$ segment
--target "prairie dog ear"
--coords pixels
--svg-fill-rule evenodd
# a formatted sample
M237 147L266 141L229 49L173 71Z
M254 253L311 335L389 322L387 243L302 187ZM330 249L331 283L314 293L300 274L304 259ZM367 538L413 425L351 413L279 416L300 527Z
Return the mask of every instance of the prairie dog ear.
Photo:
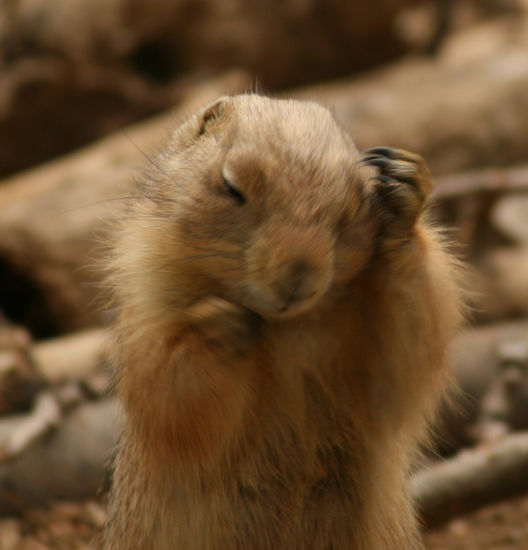
M175 130L172 134L171 139L172 144L175 149L185 149L196 143L197 140L206 135L215 135L226 126L231 117L233 98L224 95L200 110L178 127Z
M217 130L221 130L229 118L230 107L232 102L230 96L222 96L206 107L199 114L199 125L198 136L202 136L208 134Z

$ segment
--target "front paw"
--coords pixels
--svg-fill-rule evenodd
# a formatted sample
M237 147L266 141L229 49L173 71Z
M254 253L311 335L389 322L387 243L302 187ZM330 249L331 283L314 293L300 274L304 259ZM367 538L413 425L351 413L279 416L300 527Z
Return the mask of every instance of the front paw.
M260 322L259 316L247 309L217 297L211 297L197 302L187 310L187 316L191 325L200 332L201 337L208 343L216 347L235 353L242 353L251 345L257 333Z
M388 214L393 227L395 231L410 231L423 208L427 197L433 186L431 174L425 162L421 156L404 150L387 147L375 147L364 151L362 162L379 169L379 174L373 178L376 180L375 192L379 202Z

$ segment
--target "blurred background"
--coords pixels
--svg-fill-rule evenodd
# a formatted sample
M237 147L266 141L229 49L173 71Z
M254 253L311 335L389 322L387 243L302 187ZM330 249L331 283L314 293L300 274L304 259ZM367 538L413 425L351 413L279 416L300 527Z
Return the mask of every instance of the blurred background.
M455 251L470 264L471 326L454 344L451 361L461 390L455 412L445 412L434 453L429 452L412 485L422 508L427 549L528 549L528 193L528 1L522 0L169 0L0 0L0 550L97 548L91 540L104 520L104 492L119 423L111 386L106 328L111 312L104 306L103 271L99 262L109 218L123 200L129 186L177 123L216 96L255 90L275 96L318 100L328 106L361 148L386 144L423 154L436 178L434 216L446 226ZM422 472L429 486L453 488L448 496L423 490ZM452 474L435 469L440 455L452 465Z

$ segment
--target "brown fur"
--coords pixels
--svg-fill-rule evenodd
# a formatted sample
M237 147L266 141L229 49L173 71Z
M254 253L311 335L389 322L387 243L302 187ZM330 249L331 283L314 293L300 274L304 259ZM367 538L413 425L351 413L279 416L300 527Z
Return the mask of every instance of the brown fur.
M112 266L114 294L122 309L115 328L119 361L118 390L126 411L126 424L117 461L104 547L110 550L409 550L422 548L405 484L409 463L443 392L446 378L445 349L462 316L454 266L435 231L424 220L423 205L432 183L421 158L399 150L390 165L393 181L377 181L373 168L365 165L351 140L323 107L307 102L281 101L250 95L219 99L178 128L142 188L144 195L123 220L117 236Z

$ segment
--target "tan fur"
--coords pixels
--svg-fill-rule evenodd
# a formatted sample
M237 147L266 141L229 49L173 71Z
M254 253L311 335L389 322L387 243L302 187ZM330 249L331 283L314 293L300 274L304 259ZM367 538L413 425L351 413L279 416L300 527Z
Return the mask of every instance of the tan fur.
M126 410L126 425L117 462L104 548L116 550L407 550L422 548L405 485L409 464L443 393L446 378L445 349L461 320L461 306L453 264L434 230L424 220L423 205L432 183L421 158L402 151L392 166L397 173L413 172L413 185L395 180L384 192L373 168L365 165L351 140L325 108L308 102L280 101L249 95L217 100L177 129L141 189L144 195L124 217L115 241L112 284L121 312L115 328L118 356L118 391ZM224 186L223 177L244 199Z

